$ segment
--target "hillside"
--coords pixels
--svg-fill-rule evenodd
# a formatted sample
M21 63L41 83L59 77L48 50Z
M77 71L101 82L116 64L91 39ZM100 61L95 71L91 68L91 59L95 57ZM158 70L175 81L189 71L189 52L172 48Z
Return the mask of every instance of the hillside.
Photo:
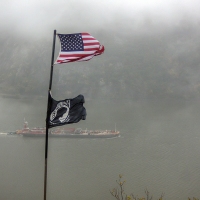
M199 58L200 43L198 39L200 32L199 28L192 24L187 22L172 28L160 27L160 30L147 31L142 33L129 34L128 32L121 33L114 30L103 32L97 31L94 36L105 46L105 54L94 58L90 62L73 63L54 66L53 88L53 92L56 96L64 98L71 98L81 93L87 98L128 99L136 100L147 99L189 99L199 97L200 87L200 81L198 75L200 71L200 56ZM46 96L48 88L49 80L52 45L52 39L38 39L14 37L3 32L0 36L1 49L0 54L1 63L0 70L0 93L9 95L42 96ZM59 44L57 40L55 58L57 57L58 49Z

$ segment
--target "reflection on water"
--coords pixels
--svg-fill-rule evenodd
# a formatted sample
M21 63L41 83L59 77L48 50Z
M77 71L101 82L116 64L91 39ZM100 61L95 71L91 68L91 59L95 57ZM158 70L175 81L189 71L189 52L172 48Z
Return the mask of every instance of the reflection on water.
M127 181L125 190L129 193L133 192L136 195L144 196L144 191L147 187L156 199L163 191L166 199L186 199L190 196L194 196L198 197L199 193L200 172L200 160L198 159L200 138L199 133L200 123L199 125L200 109L198 101L194 102L150 102L98 102L90 100L85 106L88 114L86 121L82 121L77 124L69 125L83 128L100 129L114 129L115 122L121 133L121 137L112 139L65 139L54 138L49 139L47 197L49 200L60 199L79 199L83 200L94 199L113 199L108 190L116 186L115 180L118 178L118 174L123 174ZM45 143L44 138L34 138L12 137L0 136L0 156L1 162L0 175L0 199L19 200L30 200L43 199L44 165L44 153ZM46 101L30 101L22 102L10 99L1 99L0 131L15 130L22 127L24 118L28 121L30 127L45 125L46 111Z

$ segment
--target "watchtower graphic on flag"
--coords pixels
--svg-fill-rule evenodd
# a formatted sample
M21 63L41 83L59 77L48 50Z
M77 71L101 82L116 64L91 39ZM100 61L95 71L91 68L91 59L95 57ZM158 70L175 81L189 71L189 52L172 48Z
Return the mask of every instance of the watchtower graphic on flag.
M78 96L72 99L67 99L58 101L54 100L51 96L51 109L49 121L49 128L57 126L61 126L67 124L76 123L80 121L81 120L85 120L86 118L86 110L83 105L84 102L85 104L84 96L82 95L78 95Z

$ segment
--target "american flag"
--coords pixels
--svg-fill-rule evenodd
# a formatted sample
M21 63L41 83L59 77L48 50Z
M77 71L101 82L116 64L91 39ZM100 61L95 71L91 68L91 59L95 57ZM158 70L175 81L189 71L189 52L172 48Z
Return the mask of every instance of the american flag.
M97 56L103 53L104 51L104 46L100 44L98 40L97 40L92 36L88 33L77 33L73 34L57 34L58 37L60 41L61 47L58 57L54 64L59 64L71 62L82 61L87 61L91 59L95 56Z

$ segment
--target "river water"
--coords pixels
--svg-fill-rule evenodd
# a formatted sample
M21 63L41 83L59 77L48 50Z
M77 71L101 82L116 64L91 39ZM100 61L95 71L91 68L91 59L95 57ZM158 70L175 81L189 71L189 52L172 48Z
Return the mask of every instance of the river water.
M200 198L199 188L200 184L200 161L199 157L200 147L200 137L199 133L200 127L200 102L196 100L194 101L171 101L165 102L152 100L140 102L122 101L89 100L85 105L88 114L86 120L70 126L92 129L114 129L115 125L121 133L121 137L112 139L81 139L49 138L48 159L47 196L48 200L74 199L79 200L90 200L115 199L110 194L109 190L117 186L116 183L119 174L123 174L124 179L126 180L125 187L126 194L133 193L141 197L145 196L144 190L147 188L156 200L164 192L164 199L186 199L193 196ZM1 162L0 173L0 200L36 200L43 199L44 178L44 162L45 138L27 138L16 136L10 136L0 135L0 158ZM40 100L25 100L1 98L0 109L1 109L0 122L0 131L5 132L20 129L23 125L24 117L29 123L29 127L44 127L46 115L46 99Z

